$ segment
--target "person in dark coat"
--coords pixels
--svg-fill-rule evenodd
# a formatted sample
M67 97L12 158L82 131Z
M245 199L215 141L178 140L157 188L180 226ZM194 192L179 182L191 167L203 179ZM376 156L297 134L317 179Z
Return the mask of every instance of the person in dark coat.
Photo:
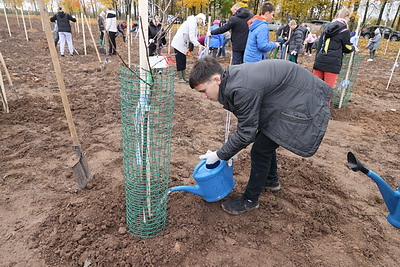
M99 14L98 19L98 25L100 33L100 46L103 47L104 47L105 43L104 41L105 25L105 12L103 11Z
M118 37L119 33L121 33L123 40L123 42L126 42L126 37L125 30L127 27L127 23L128 22L124 21L117 24L117 35Z
M343 53L350 53L354 51L354 47L350 41L350 33L347 27L347 22L350 17L350 11L344 7L343 9L339 10L335 19L325 27L324 31L318 42L317 52L313 68L313 74L320 78L334 88L337 78L342 66Z
M288 39L290 30L289 24L287 23L285 23L285 24L279 27L276 34L277 37L276 40L280 45L281 52L280 57L280 59L284 59L285 55L285 47L283 46ZM274 55L274 58L276 58L276 53L279 51L276 51Z
M210 151L199 157L206 160L207 165L215 164L219 160L229 160L242 149L253 143L251 151L251 168L250 177L244 193L240 198L232 199L222 203L222 209L231 214L238 214L255 209L259 206L258 200L261 192L266 188L273 191L277 191L281 188L277 172L276 149L281 146L302 157L310 157L316 152L325 134L330 118L330 112L328 102L332 94L331 87L302 67L289 61L275 59L230 66L224 71L216 59L209 57L205 57L194 64L189 79L190 87L201 93L202 98L217 101L237 117L237 130L221 148L215 151Z
M291 34L289 39L285 44L288 48L287 47L289 54L288 60L297 64L297 59L298 55L302 53L303 44L304 36L303 30L298 26L296 21L292 19L289 23L289 26L291 30Z
M64 56L65 44L65 42L67 42L70 55L73 56L74 50L72 39L72 37L70 21L75 22L76 22L76 19L70 15L64 12L64 10L62 7L58 7L59 12L49 19L52 22L57 22L58 31L60 44L60 52L61 56Z
M226 24L221 27L210 32L209 35L215 35L223 33L231 29L232 55L232 65L242 64L243 62L244 53L246 46L249 29L247 21L253 17L253 14L243 7L240 6L240 4L236 4L231 7L232 16Z
M149 56L159 55L161 54L162 46L166 46L166 41L165 34L160 23L159 16L155 15L153 20L149 23L148 29L149 47Z

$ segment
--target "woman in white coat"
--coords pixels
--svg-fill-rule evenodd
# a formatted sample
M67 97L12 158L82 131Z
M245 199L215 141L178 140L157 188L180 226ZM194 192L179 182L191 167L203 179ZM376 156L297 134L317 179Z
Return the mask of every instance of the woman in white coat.
M189 42L193 43L194 46L202 46L197 40L198 36L198 25L204 25L206 17L203 13L199 13L198 15L194 16L189 16L185 22L180 26L172 41L171 45L174 49L175 53L177 70L179 78L179 82L187 82L186 73L185 74L186 64L186 53L189 46Z
M116 54L116 38L118 30L117 29L116 16L116 12L110 7L109 7L106 13L106 30L109 36L109 56L117 55Z

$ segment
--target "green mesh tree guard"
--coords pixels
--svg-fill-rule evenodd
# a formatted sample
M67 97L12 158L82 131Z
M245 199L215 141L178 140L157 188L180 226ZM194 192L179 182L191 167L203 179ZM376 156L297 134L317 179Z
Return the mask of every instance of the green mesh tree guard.
M331 108L339 108L341 99L343 97L341 107L347 106L351 96L352 91L356 81L360 67L360 65L363 60L363 54L355 53L353 58L352 65L349 72L347 79L346 78L350 61L351 54L346 54L343 59L341 71L340 72L335 85L335 89L333 89L333 94L331 102Z
M126 199L126 219L129 233L137 237L150 237L155 236L165 229L167 206L168 184L170 173L170 160L172 125L174 105L174 70L164 69L162 74L156 74L152 76L148 73L140 73L138 66L132 71L126 68L120 68L122 137L124 176Z

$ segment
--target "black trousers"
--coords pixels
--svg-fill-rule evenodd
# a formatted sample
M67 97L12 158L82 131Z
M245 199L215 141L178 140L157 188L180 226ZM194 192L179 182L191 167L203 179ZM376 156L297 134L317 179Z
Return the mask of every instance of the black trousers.
M279 146L273 141L269 138L260 132L259 132L253 144L251 151L251 171L249 180L244 193L245 197L253 201L257 201L261 192L263 191L266 186L274 186L278 184L279 178L277 173L277 169L276 150Z
M177 71L182 71L186 69L186 54L184 54L180 52L176 49L174 49L175 53L176 63Z
M244 51L233 51L232 54L232 65L239 65L243 63L244 53Z
M116 52L116 37L117 33L115 32L109 32L109 54L115 54Z

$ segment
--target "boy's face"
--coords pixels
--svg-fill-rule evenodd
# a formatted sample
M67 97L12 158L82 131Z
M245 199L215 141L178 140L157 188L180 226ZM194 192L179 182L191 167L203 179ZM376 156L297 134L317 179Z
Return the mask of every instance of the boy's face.
M273 21L271 20L275 17L274 16L275 11L269 12L267 11L264 15L266 21L268 22Z
M197 91L201 93L201 97L205 99L208 99L214 101L218 101L219 87L219 86L221 82L220 75L216 74L214 75L213 75L209 81L204 83L200 84L194 88Z

